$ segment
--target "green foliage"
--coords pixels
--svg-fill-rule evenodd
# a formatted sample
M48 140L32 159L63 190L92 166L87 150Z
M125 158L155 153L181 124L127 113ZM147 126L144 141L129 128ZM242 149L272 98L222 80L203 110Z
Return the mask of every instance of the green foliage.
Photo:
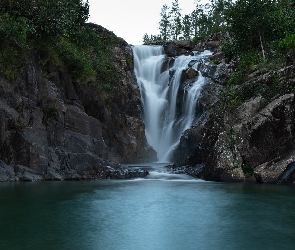
M225 108L229 108L229 109L237 107L242 104L243 100L240 94L240 90L234 86L228 86L224 92L223 95L223 101Z
M183 39L188 40L190 40L191 34L191 17L189 15L185 15L182 21L182 27Z
M255 71L255 65L265 62L264 61L262 54L259 51L255 50L251 50L244 54L240 55L239 59L238 70L243 72L248 73L252 71Z
M52 104L48 106L47 109L47 119L51 121L52 120L57 118L58 116L58 108L56 104Z
M255 50L260 49L262 53L271 54L271 44L282 39L286 36L286 33L294 33L295 29L294 25L295 19L295 11L292 0L281 0L277 1L267 0L237 0L226 12L226 21L228 24L228 29L232 38L232 46L234 46L239 55L251 50Z
M28 34L31 38L48 39L53 39L58 35L68 36L72 35L79 26L83 25L88 18L89 12L89 8L88 1L84 2L80 0L71 0L67 1L53 0L41 0L37 1L29 0L20 0L16 1L4 0L1 4L1 13L8 13L16 19L20 17L26 19L32 28Z
M227 12L226 16L230 34L230 39L224 43L222 49L227 61L234 59L238 61L236 72L232 74L228 82L228 86L224 94L226 106L232 108L236 107L245 101L253 97L258 96L262 97L261 108L268 103L276 96L284 93L289 90L283 85L283 80L276 75L268 76L265 80L256 78L259 76L282 67L287 54L294 58L295 46L294 26L295 18L294 2L288 0L272 1L250 0L246 1L238 0L233 5ZM251 81L246 77L253 73L255 81Z
M159 27L160 35L150 35L145 34L143 38L144 43L148 43L148 41L156 41L161 39L167 41L175 39L186 40L192 40L197 41L200 39L210 35L215 32L225 31L227 24L225 18L225 14L227 10L231 5L233 1L227 0L212 0L207 4L200 4L200 0L196 1L196 8L189 14L185 15L182 17L181 13L181 9L178 0L173 0L171 8L166 4L163 5L160 13L161 19L159 23Z
M146 44L153 42L160 41L161 41L164 39L160 36L162 35L150 35L150 36L146 33L143 38L143 43Z
M76 44L69 41L69 39L63 38L56 45L58 54L55 57L60 59L55 63L67 70L67 71L75 81L82 82L87 82L94 81L96 76L96 72L93 68L92 61L88 50L85 49L81 50L81 47Z
M150 39L148 34L146 32L143 37L143 43L145 44L149 43Z
M159 23L159 29L161 36L165 41L169 40L170 36L170 31L171 27L170 22L170 16L169 9L170 9L165 3L162 7L160 15L161 15L161 19ZM148 36L147 33L146 36ZM144 41L145 43L145 40Z
M283 81L275 74L271 75L264 79L262 78L258 80L253 81L249 81L243 84L241 84L245 81L239 81L235 82L236 79L243 79L242 74L241 76L239 71L238 73L233 74L232 78L227 82L228 84L223 94L223 102L224 108L236 108L244 102L254 97L261 96L262 98L261 108L271 101L275 96L283 94L285 90Z
M244 82L245 76L243 73L244 72L238 71L236 72L235 72L231 74L229 79L227 83L230 85L234 86L235 85L239 85Z
M246 52L242 55L240 55L236 71L232 73L227 81L227 86L223 94L224 108L236 108L244 102L254 97L261 96L262 100L261 107L265 106L274 97L279 94L282 94L284 90L283 87L283 81L275 74L270 74L266 77L258 77L268 72L270 72L277 69L281 67L282 61L277 57L273 58L269 57L266 61L259 50L253 50ZM247 78L253 73L254 80Z
M247 163L243 162L241 166L241 167L246 178L248 178L254 175L254 171Z
M170 15L169 15L171 18L170 25L171 27L170 32L171 37L173 40L177 40L179 37L182 31L182 19L180 11L181 11L178 0L174 0L170 11Z
M223 43L221 49L224 55L225 61L226 63L230 63L229 62L237 57L237 53L235 45L234 47L232 41L226 39Z
M115 68L111 65L110 60L113 54L112 48L121 41L112 33L97 33L94 27L86 23L89 13L89 9L88 0L84 1L80 0L21 0L17 1L3 0L0 3L0 74L4 75L10 80L14 80L16 75L22 68L25 64L28 57L33 52L43 69L46 70L46 63L51 62L66 70L74 81L93 84L103 92L110 91L112 85L117 83L119 79L119 75Z
M281 54L285 55L289 54L290 56L294 58L295 56L295 33L290 33L292 34L287 34L286 37L278 42L278 50Z
M228 0L210 0L211 4L207 6L208 10L208 14L207 14L209 22L208 23L209 34L225 31L227 28L226 14L228 10L232 7L232 1ZM211 28L210 26L211 23Z
M27 42L27 33L30 31L31 27L29 24L27 19L23 17L13 18L7 13L2 14L4 15L0 15L0 72L7 76L8 80L15 80L16 73L22 69L23 63L26 59L25 55L29 50L29 46Z

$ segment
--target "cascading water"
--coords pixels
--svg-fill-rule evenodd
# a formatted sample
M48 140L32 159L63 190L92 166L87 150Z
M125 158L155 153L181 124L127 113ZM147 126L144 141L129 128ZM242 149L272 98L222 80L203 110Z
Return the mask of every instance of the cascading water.
M135 72L141 95L144 111L145 131L148 143L152 146L157 153L160 162L165 162L169 161L169 155L171 151L178 143L182 133L192 125L196 116L196 104L202 87L207 80L200 74L196 80L184 88L182 103L182 110L179 111L179 93L183 72L188 69L189 62L198 61L208 53L191 56L178 56L174 61L167 61L162 46L152 46L140 45L133 47L134 60L135 68ZM196 70L197 62L192 67Z

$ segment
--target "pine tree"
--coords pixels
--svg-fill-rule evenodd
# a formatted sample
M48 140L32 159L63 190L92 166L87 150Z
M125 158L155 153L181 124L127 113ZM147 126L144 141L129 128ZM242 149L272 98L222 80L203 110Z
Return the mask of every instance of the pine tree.
M191 36L191 19L190 15L185 15L182 21L182 28L183 38L187 40L189 40Z
M165 3L162 7L160 15L161 15L161 19L159 23L159 25L160 35L164 41L166 41L170 39L170 27L171 29L170 22L170 17L169 8Z
M179 6L178 0L174 0L173 4L172 2L171 12L170 10L171 22L171 34L173 40L174 38L176 41L181 33L182 29L182 19L180 11L181 11L180 7Z

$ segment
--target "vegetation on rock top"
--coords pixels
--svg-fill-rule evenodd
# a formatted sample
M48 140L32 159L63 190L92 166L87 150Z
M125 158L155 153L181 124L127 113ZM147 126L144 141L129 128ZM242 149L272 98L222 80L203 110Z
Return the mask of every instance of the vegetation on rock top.
M112 32L97 32L95 28L90 24L86 22L89 16L89 6L88 1L76 0L22 0L16 1L6 0L2 0L0 4L0 73L10 80L15 80L16 75L21 72L24 66L33 56L42 67L52 63L65 70L69 73L72 79L77 82L94 84L103 94L103 96L109 95L111 86L117 82L119 77L115 67L110 63L109 59L112 55L112 50L114 46L121 42Z
M268 103L272 98L278 95L294 92L294 86L290 86L284 85L284 76L274 72L288 65L294 64L295 56L295 0L239 0L235 1L229 0L210 0L208 4L200 4L200 1L196 1L196 8L188 15L182 16L180 6L177 0L173 0L171 8L166 3L161 10L161 19L159 23L159 35L145 35L143 39L145 43L162 40L192 40L196 43L216 32L222 33L224 40L221 45L222 49L223 57L226 63L234 63L235 71L226 82L227 87L223 94L222 98L225 104L225 108L233 108L238 106L248 99L260 95L263 97L264 103ZM251 77L265 74L266 72L270 72L268 79L251 82Z

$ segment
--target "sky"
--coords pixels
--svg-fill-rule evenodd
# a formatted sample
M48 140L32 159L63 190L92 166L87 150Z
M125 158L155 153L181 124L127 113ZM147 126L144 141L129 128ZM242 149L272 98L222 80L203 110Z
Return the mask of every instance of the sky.
M160 20L160 14L162 6L166 4L171 7L173 0L89 0L90 10L90 17L88 21L98 24L115 33L119 37L123 38L128 43L134 45L142 44L142 39L145 33L149 35L153 34L154 35L159 34L158 28L158 24ZM179 0L179 5L182 10L181 12L183 15L191 13L195 8L194 0Z

